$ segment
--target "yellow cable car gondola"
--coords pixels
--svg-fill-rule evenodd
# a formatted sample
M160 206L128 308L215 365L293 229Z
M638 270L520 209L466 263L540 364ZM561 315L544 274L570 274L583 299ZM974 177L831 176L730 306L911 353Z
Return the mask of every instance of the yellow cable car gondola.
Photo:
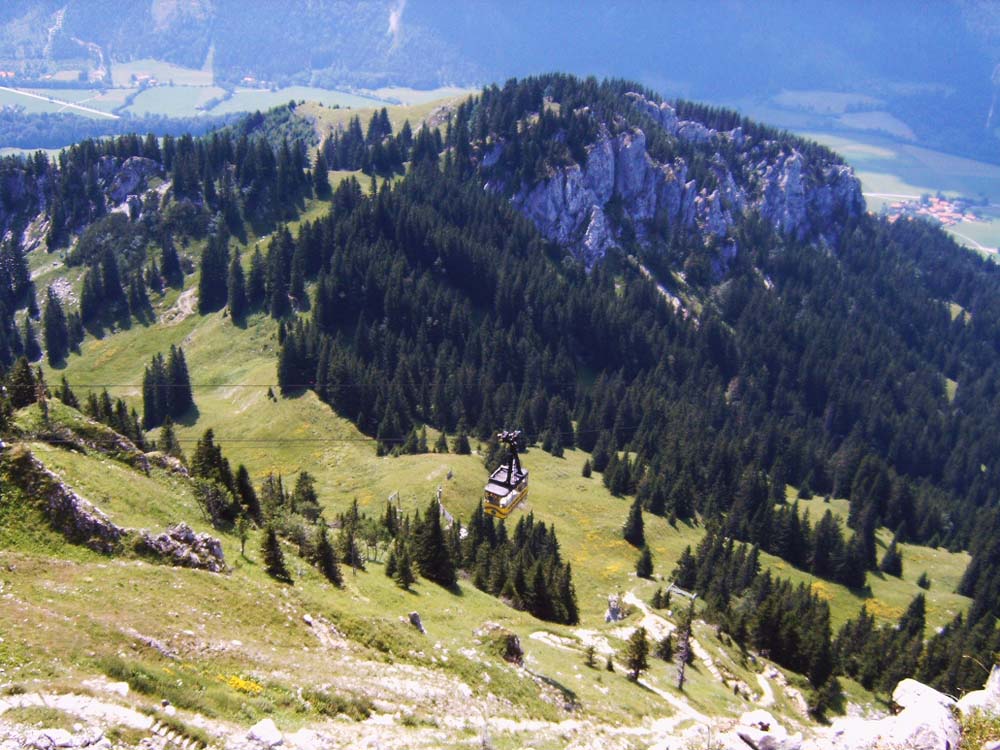
M503 431L497 435L498 440L508 448L508 455L506 461L493 471L484 489L483 505L486 513L502 519L507 517L519 503L525 499L528 493L528 471L522 468L517 451L521 448L522 432L518 431Z

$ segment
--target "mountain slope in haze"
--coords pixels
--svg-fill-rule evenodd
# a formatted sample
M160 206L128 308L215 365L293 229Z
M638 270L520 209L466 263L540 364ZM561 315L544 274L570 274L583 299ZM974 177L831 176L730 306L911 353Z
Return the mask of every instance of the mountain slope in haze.
M476 0L455 8L426 0L363 3L336 1L285 4L147 0L122 7L104 0L72 0L68 2L8 2L0 12L0 61L35 80L52 71L53 64L106 65L101 62L154 58L196 69L211 65L216 85L232 88L248 76L259 81L345 87L475 85L547 69L633 79L664 93L717 102L802 101L799 113L847 102L845 112L869 117L874 127L905 134L932 148L997 162L996 67L999 63L997 9L989 2L965 0L920 5L897 1L877 4L781 3L764 9L747 2L711 3L695 7L683 2L641 2L595 5L564 2L537 3ZM281 29L281 44L276 48L272 32Z

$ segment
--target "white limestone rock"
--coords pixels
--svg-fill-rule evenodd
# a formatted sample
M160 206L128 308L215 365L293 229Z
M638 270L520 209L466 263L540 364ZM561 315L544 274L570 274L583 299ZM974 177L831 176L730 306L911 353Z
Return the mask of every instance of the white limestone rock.
M1000 714L1000 665L994 665L984 689L970 692L957 701L957 707L964 715L968 715L978 710L987 713L995 715Z
M266 747L273 747L283 744L283 736L271 718L265 718L250 728L247 734L248 738Z

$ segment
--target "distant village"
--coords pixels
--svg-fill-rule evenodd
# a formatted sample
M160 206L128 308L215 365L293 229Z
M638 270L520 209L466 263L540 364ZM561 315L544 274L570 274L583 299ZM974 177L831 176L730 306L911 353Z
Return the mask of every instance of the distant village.
M983 221L976 211L977 202L964 197L946 198L939 193L935 196L925 194L916 199L900 200L888 204L885 209L889 221L893 222L902 216L911 217L924 217L932 219L947 227L962 222L972 222Z

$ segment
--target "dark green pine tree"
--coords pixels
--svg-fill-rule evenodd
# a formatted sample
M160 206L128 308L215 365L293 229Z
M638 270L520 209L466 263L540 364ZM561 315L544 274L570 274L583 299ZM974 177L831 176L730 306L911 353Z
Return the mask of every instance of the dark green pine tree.
M266 300L266 268L264 258L259 249L256 247L251 258L251 263L246 292L248 308L252 310L258 310L262 308Z
M623 527L623 538L635 547L642 547L645 543L644 530L644 526L641 503L638 496L631 505L627 519Z
M649 645L647 637L647 632L644 627L638 627L633 632L628 641L624 654L624 660L629 672L629 678L633 681L637 681L642 673L649 668L648 658L649 654Z
M159 426L170 413L171 390L168 379L167 369L161 354L155 354L149 366L144 371L142 387L143 403L143 428L148 430Z
M261 553L265 569L268 574L279 581L291 583L291 577L287 568L283 552L275 530L272 526L268 525L264 531L261 549Z
M384 568L384 573L389 578L394 578L396 572L398 561L396 550L396 545L395 545L389 549Z
M687 546L679 558L673 573L674 582L678 586L689 591L695 588L697 581L697 562L690 546Z
M448 445L446 433L443 429L439 434L434 445L434 453L444 454L448 453Z
M168 455L178 459L183 462L185 460L182 449L176 436L171 418L167 416L163 423L158 444L159 450Z
M572 576L571 565L567 562L563 567L558 579L558 596L561 606L564 624L577 624L579 621L579 612L577 602L575 589L572 582Z
M421 575L425 578L446 587L453 586L456 581L455 568L449 552L441 522L440 506L435 498L429 505L423 518L416 531L414 557Z
M238 325L244 321L248 307L245 279L239 252L236 252L231 260L228 273L228 305L231 318Z
M215 445L213 429L209 428L198 441L191 462L191 475L215 481L231 491L234 487L234 481L228 461L223 456L221 447Z
M170 401L171 405L170 414L175 417L180 417L195 406L188 368L183 350L179 347L172 345L170 351L166 365L171 394Z
M292 511L302 516L314 523L318 520L322 510L315 488L315 479L306 471L302 471L297 478L291 497Z
M57 392L57 396L62 403L68 406L76 409L80 409L80 403L72 390L64 374L61 379L61 385L59 391Z
M396 566L393 576L394 581L404 590L408 590L415 580L411 558L407 545L403 544L397 557Z
M26 358L31 362L39 360L42 355L42 351L29 315L25 315L22 330L22 349Z
M11 406L15 409L19 409L34 403L36 399L36 381L30 365L26 357L21 355L16 361L8 374L6 387Z
M335 550L328 537L326 525L321 524L316 549L316 557L317 567L328 581L338 587L343 587L343 578Z
M454 438L451 451L457 455L467 455L471 454L471 448L468 437L464 430L460 430L459 434Z
M101 275L100 286L103 293L103 302L117 319L128 314L127 299L121 278L121 274L115 253L109 249L103 254L101 262Z
M211 237L207 243L201 257L199 282L198 287L198 312L204 315L221 309L227 302L227 276L229 263L228 234L223 231Z
M588 458L583 465L581 474L583 478L590 478L592 475L592 467L591 463Z
M175 287L179 287L183 285L183 279L184 275L179 256L173 242L172 238L169 234L163 236L160 269L164 279L169 286Z
M636 573L638 577L647 579L652 577L653 571L653 563L652 554L648 546L644 545L643 546L636 564Z
M902 555L897 546L897 534L891 541L883 556L878 569L885 574L901 578L903 570L903 562Z
M322 149L317 149L313 172L313 189L317 198L325 198L329 196L331 191L331 186L329 180L327 163L323 153Z
M103 292L99 270L93 268L89 268L84 272L80 300L80 314L82 322L88 324L96 323L100 315L103 299Z
M236 494L245 512L253 521L259 525L263 524L263 514L260 502L253 485L248 471L244 465L240 464L237 470L235 481Z
M50 286L47 293L42 315L43 337L49 364L53 366L63 361L70 351L70 339L66 316L59 298Z

